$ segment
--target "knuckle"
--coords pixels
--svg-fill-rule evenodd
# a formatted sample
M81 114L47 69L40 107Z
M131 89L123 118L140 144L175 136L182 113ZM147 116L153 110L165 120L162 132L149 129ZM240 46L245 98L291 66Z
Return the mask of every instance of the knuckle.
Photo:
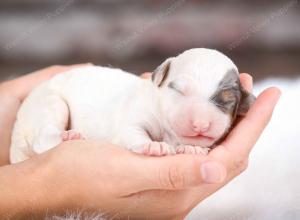
M221 145L219 149L220 154L218 156L225 158L225 162L228 164L227 171L227 172L232 174L235 176L245 171L248 167L248 154L240 154L236 152L233 152L229 150L225 147L221 147Z
M163 186L165 186L169 188L177 189L184 188L185 184L185 179L183 174L179 168L175 165L170 165L167 170L167 174L160 178L161 184Z
M248 159L246 158L236 158L233 163L233 168L234 172L241 173L245 171L247 169L248 165Z

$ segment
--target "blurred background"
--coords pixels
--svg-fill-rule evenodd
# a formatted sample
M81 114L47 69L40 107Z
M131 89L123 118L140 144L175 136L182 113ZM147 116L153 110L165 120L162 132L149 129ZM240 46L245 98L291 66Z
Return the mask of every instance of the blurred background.
M300 8L298 0L268 0L225 0L221 1L211 0L171 0L68 0L0 0L0 81L23 74L54 64L69 64L89 62L99 65L119 67L136 74L152 70L168 57L173 56L189 48L196 47L205 47L218 49L232 58L242 72L249 72L258 80L268 77L295 77L300 76Z

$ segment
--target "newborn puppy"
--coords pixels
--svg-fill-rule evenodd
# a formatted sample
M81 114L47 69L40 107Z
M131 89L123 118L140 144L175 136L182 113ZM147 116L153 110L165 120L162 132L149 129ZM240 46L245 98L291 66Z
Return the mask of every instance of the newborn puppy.
M237 116L241 116L246 113L255 98L241 87L238 70L232 61L222 53L208 49L199 48L188 50L176 57L169 58L160 65L154 72L151 80L144 80L118 69L102 67L87 67L77 68L57 76L34 89L24 102L19 111L13 132L10 158L13 164L26 159L37 153L41 153L65 141L84 138L88 139L105 140L136 152L157 156L179 153L207 153L207 149L212 147L226 135Z

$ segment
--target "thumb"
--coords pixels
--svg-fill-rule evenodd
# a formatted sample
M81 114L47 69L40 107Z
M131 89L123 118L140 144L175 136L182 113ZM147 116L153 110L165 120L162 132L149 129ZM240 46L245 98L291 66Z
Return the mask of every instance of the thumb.
M226 176L226 170L224 165L217 161L211 160L208 156L194 155L174 155L176 156L156 157L140 157L139 165L134 167L138 168L137 169L136 177L138 177L140 181L133 181L138 185L134 186L139 190L163 189L174 190L178 190L198 186L202 184L208 184L219 183L225 180Z

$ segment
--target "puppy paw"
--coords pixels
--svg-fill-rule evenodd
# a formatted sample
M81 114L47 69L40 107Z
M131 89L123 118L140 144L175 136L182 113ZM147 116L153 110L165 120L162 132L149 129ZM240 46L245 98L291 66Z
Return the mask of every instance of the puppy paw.
M208 154L210 149L206 147L195 146L187 145L181 145L177 147L176 152L178 154L201 154L206 155Z
M174 147L167 144L168 143L162 142L151 142L144 145L143 154L151 156L159 156L174 155L176 153Z
M62 141L77 140L84 140L83 136L81 135L82 134L73 130L67 130L69 131L64 131L61 135L61 137Z

